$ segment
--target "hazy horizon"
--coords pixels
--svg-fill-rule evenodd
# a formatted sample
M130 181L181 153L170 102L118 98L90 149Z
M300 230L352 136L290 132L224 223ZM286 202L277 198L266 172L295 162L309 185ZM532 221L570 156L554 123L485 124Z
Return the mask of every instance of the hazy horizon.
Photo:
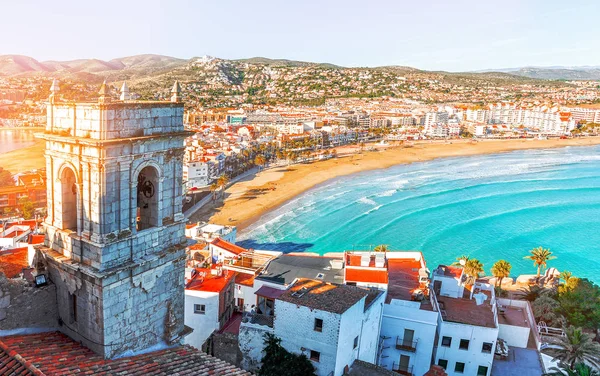
M574 66L600 66L600 51L594 48L600 28L594 17L600 10L600 4L592 1L575 1L567 4L558 0L526 2L511 0L501 3L487 3L465 0L448 3L441 0L433 0L426 6L409 1L375 0L367 4L356 0L319 2L311 0L300 3L265 0L251 3L232 0L214 2L164 1L158 0L121 2L106 0L101 5L62 0L49 3L26 0L0 4L0 14L4 15L0 24L0 33L7 35L0 49L2 55L15 54L29 56L41 61L59 61L94 58L104 60L142 54L156 54L188 59L195 56L208 55L226 59L241 59L258 56L270 58L334 64L346 67L407 66L425 70L470 71L524 67Z

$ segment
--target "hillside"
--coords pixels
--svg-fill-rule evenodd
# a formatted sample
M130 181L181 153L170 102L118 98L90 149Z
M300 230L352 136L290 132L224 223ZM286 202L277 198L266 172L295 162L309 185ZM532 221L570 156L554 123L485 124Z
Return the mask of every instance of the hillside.
M475 72L476 73L486 73L499 72L536 79L553 80L600 80L600 66L562 67L564 66L553 66L549 67L531 67L509 68L484 70Z

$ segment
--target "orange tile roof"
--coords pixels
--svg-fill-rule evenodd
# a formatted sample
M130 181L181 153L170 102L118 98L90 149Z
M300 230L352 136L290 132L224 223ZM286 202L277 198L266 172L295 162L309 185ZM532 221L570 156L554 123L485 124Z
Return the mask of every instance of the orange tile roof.
M235 278L235 283L238 284L250 287L254 287L254 283L255 275L250 274L246 273L238 273Z
M388 287L388 295L386 299L388 302L392 299L411 300L412 292L420 287L419 276L418 270L422 267L421 262L412 258L390 258L388 261L388 276L389 280Z
M22 248L16 248L4 251L0 251L0 273L4 273L7 278L15 278L21 273L23 269L29 267L28 260L28 250L27 246Z
M345 277L346 282L356 282L369 283L388 284L388 274L387 270L383 269L368 268L346 268L346 272Z
M235 277L236 273L223 269L221 275L214 275L210 272L215 269L201 268L196 268L196 274L190 282L186 285L186 290L202 291L207 292L219 292Z
M160 376L181 375L186 374L204 376L250 376L250 373L204 353L188 345L180 346L133 356L114 359L106 359L63 334L58 332L48 332L46 333L0 337L0 374L5 375L63 376L70 375L129 375Z
M28 243L33 245L38 244L43 244L45 239L45 235L36 234L32 234L29 236L29 240Z
M220 238L216 238L210 243L214 246L218 247L236 255L239 255L247 251L246 249L229 242L226 241Z

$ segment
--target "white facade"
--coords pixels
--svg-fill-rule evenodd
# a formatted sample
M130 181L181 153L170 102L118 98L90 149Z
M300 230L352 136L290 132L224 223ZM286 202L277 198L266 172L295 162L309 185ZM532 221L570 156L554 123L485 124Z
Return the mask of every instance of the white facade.
M440 316L439 325L439 336L435 358L435 364L441 365L440 359L447 361L446 372L449 376L459 376L468 375L489 376L491 372L495 347L498 336L498 328L490 328L443 321ZM480 367L486 367L486 373L478 373ZM460 371L460 363L464 364L464 371L461 372L457 371L457 366ZM445 338L451 338L449 346L445 346L446 341ZM468 346L464 349L465 341L468 341ZM485 350L483 345L487 343ZM461 341L462 340L463 348L461 348ZM486 349L490 349L488 353Z
M219 329L219 293L193 290L185 290L185 317L184 321L186 325L194 329L192 333L185 337L185 343L201 350L203 344L214 331Z
M366 312L364 311L365 297L341 314L338 314L297 305L283 301L277 300L275 307L274 334L282 340L282 346L292 353L304 353L311 360L317 371L317 376L326 376L330 375L339 376L343 375L346 366L350 367L357 358L371 363L375 362L377 347L377 338L384 296L382 293ZM315 331L315 319L322 319L322 331ZM318 352L318 360L313 356L314 352Z
M391 303L384 306L381 330L381 337L386 338L382 344L388 348L382 351L382 356L379 361L379 365L390 370L395 366L402 364L402 357L408 357L408 366L412 371L413 375L422 376L430 369L438 320L438 312L420 310L420 302L392 299ZM404 346L404 339L409 331L413 331L413 344L406 343L408 346ZM401 346L396 346L397 342ZM413 346L413 350L409 346Z
M186 184L186 188L188 189L205 187L211 184L215 177L216 173L216 165L211 161L194 161L184 164L183 169L183 178Z

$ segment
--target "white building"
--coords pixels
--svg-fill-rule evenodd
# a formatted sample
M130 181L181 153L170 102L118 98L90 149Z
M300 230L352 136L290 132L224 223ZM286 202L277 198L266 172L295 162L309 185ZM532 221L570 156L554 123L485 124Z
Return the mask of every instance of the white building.
M186 185L187 191L196 188L202 188L210 185L217 175L218 171L218 165L206 158L202 158L183 164L183 179Z
M462 268L445 266L441 265L434 271L432 284L433 288L431 295L435 310L439 311L437 336L438 340L434 352L435 363L445 369L449 376L469 375L484 376L490 376L499 331L495 293L492 285L477 282L470 287L471 291L466 290Z
M200 222L195 225L186 226L186 236L194 239L206 242L210 242L218 238L231 243L235 243L236 239L237 229L235 226L227 226Z
M358 359L374 364L376 357L382 307L385 297L385 292L378 290L330 283L312 279L298 279L288 290L278 292L275 298L273 321L265 320L265 313L249 315L247 320L241 324L239 341L242 352L255 358L261 353L255 349L259 345L257 338L263 336L266 331L281 339L282 346L291 353L306 354L316 369L316 374L320 376L342 376L351 366ZM249 362L257 366L259 358Z
M200 349L213 332L221 329L229 319L233 313L234 309L234 283L235 273L230 271L219 268L196 268L189 271L189 275L186 274L185 303L185 324L194 330L185 339L185 343L189 344Z
M402 374L422 376L429 370L434 350L439 313L434 311L428 289L429 283L428 272L423 255L419 252L386 252L386 265L388 269L389 281L388 291L383 311L382 323L380 336L381 340L378 358L378 365Z

